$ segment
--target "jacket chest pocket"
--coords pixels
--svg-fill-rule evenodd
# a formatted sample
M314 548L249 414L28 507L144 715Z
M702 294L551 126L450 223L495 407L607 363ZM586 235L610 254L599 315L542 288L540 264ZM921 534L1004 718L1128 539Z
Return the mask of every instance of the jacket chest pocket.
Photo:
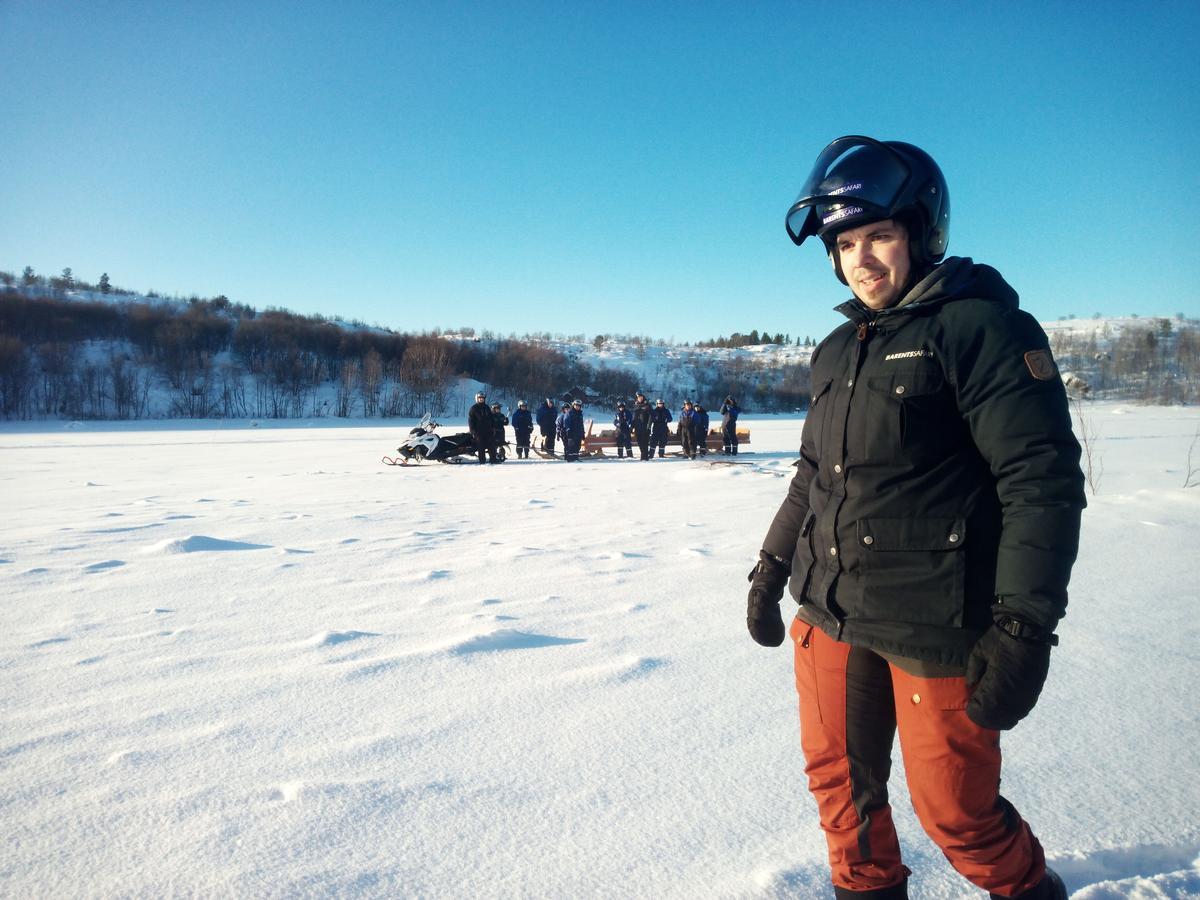
M906 458L918 459L944 450L959 432L961 424L945 379L939 367L930 361L922 365L870 376L866 380L867 392L866 415L858 430L863 440L867 459L887 458L902 455Z
M832 378L819 383L814 389L810 406L806 415L801 443L813 449L819 458L824 450L829 444L829 423L832 404Z

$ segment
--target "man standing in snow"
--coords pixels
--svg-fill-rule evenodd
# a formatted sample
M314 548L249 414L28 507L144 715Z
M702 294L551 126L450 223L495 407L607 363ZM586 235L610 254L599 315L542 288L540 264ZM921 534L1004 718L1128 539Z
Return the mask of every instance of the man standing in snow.
M677 433L681 446L681 450L684 456L695 459L693 419L694 414L692 400L685 400L682 406L677 428Z
M898 729L912 804L924 828L959 873L997 899L1064 900L1063 881L1046 867L1042 847L1014 807L1000 795L1000 734L1030 713L1042 690L1077 548L1084 485L1065 395L1044 332L996 270L964 258L944 258L949 233L949 198L943 175L933 159L913 145L854 136L837 139L822 153L786 219L789 234L797 246L813 234L822 238L836 274L855 294L838 308L849 320L821 343L812 359L813 398L803 431L797 473L762 545L748 600L748 630L759 644L778 647L785 635L779 604L786 586L800 607L791 628L806 770L827 839L836 898L906 899L906 876L887 798L891 746Z
M631 437L633 422L632 416L626 408L624 401L619 401L613 423L615 431L615 436L618 458L622 458L627 454L629 459L633 458Z
M707 442L710 424L710 417L702 404L696 403L693 410L692 428L693 434L693 459L697 453L702 457L707 455Z
M517 458L529 458L530 437L533 430L533 418L525 401L521 400L518 404L518 409L512 414L511 421L514 432Z
M488 463L497 463L496 442L493 417L491 408L487 405L484 393L480 392L476 394L474 405L468 410L468 429L473 439L479 463L484 464L486 455Z
M565 411L563 415L563 426L562 430L564 459L568 462L578 461L582 442L585 435L585 429L581 401L577 399Z
M633 423L633 430L638 444L641 460L645 461L650 458L651 423L652 410L646 396L641 392L637 392L632 415Z
M495 445L498 449L496 454L499 456L499 448L503 448L506 444L506 428L509 423L509 419L504 414L500 403L492 403L491 409L495 439Z
M555 444L557 412L553 400L547 396L544 404L539 408L535 418L543 439L542 451L553 455Z
M659 398L650 414L651 434L648 458L652 458L657 447L657 455L661 458L665 456L665 448L669 438L669 425L672 421L672 416L663 399Z
M731 397L726 397L721 408L722 422L723 453L727 455L736 455L738 446L736 423L740 412L735 400Z

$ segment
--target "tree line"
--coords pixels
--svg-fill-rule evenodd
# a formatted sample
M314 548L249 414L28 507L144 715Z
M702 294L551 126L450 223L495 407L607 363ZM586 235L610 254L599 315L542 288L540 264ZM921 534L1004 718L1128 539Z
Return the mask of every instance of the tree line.
M1200 324L1179 314L1174 319L1162 318L1140 320L1117 329L1107 322L1088 328L1053 332L1050 346L1061 371L1077 377L1076 392L1098 399L1126 399L1155 404L1194 404L1200 401Z
M641 388L674 403L686 396L711 404L733 394L748 411L787 411L806 408L810 397L809 366L761 358L715 359L696 350L711 347L790 342L790 336L736 333L664 355L646 385L626 371L590 365L550 345L551 336L506 338L465 328L453 333L412 334L276 309L261 312L223 297L166 300L123 290L102 279L108 290L75 279L68 268L55 279L43 279L27 267L21 276L0 272L0 414L7 418L273 417L374 416L464 415L474 391L460 386L468 378L486 385L491 398L505 403L581 394L598 403L613 403ZM1149 320L1117 330L1108 325L1053 333L1052 346L1061 371L1074 374L1090 395L1162 403L1200 402L1198 322L1179 317ZM610 339L629 343L642 360L652 339L635 335L597 335L591 342L599 351Z
M7 282L0 291L0 413L6 417L137 418L153 415L201 417L415 416L427 410L461 415L470 402L457 388L460 379L474 379L509 397L555 394L579 385L600 396L629 396L639 387L631 374L607 368L594 368L546 346L515 340L452 340L335 323L322 316L305 316L282 310L255 311L220 298L162 303L145 299L93 300L39 295ZM153 401L165 392L166 407L156 410Z

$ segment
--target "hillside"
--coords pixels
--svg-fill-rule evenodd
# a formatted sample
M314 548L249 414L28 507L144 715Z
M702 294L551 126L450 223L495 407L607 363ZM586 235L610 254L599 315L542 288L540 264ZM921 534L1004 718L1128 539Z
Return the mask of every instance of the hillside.
M282 310L259 311L224 298L179 300L115 290L8 284L0 291L0 415L10 419L279 418L365 418L463 415L477 388L509 408L520 399L575 396L605 407L640 390L677 408L685 397L716 407L730 393L750 412L792 411L808 407L810 347L785 342L718 346L678 346L641 337L534 335L502 337L468 331L409 334L324 316L303 316ZM1089 397L1189 404L1200 401L1200 322L1178 318L1064 320L1044 323L1061 370L1073 391Z

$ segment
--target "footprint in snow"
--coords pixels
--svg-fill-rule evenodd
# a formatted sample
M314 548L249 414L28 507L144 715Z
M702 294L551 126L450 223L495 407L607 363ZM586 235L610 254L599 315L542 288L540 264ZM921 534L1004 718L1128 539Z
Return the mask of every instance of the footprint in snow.
M1121 847L1054 857L1048 861L1059 874L1072 894L1091 885L1096 886L1091 890L1083 890L1077 895L1084 900L1106 900L1113 897L1142 896L1138 893L1107 889L1117 887L1115 882L1151 880L1164 887L1178 876L1196 877L1195 861L1200 853L1200 844L1190 843L1179 846L1149 845ZM1161 896L1183 896L1172 891Z
M269 802L278 803L289 803L295 801L299 796L304 786L303 782L297 781L282 784L275 787L268 793L267 798Z
M146 549L146 553L181 553L235 551L272 549L272 545L227 540L201 535L194 535L181 539L173 539L157 543Z
M534 547L523 547L510 551L508 555L510 559L515 560L542 555L552 552L544 548Z
M113 559L94 563L84 567L84 572L92 573L120 567L126 565L125 561Z
M566 674L567 679L592 680L601 680L609 682L626 683L642 679L669 665L669 660L658 657L630 657L601 665L576 670Z
M449 653L459 656L500 651L531 649L582 643L585 639L577 638L562 638L549 635L527 633L509 629L503 629L471 638L448 648Z
M425 574L424 579L429 581L446 579L451 576L451 572L448 570L433 570Z
M308 642L315 646L334 646L359 639L379 636L379 633L350 630L348 631L329 631L317 635Z
M497 598L488 598L481 601L481 605L484 606L496 605L502 603L501 599Z
M132 532L154 528L163 527L162 523L156 522L143 525L137 525L98 529L93 529L87 530L83 533L90 534L112 534Z
M69 642L71 638L64 636L58 636L50 638L27 645L27 649L39 649L57 644Z
M680 550L680 555L689 556L706 557L712 555L712 551L706 548L696 547L688 547Z
M164 521L170 521L192 519L196 518L196 516L187 514L173 514L164 516Z
M357 538L346 538L339 542L343 545L347 545L357 543L361 540Z

